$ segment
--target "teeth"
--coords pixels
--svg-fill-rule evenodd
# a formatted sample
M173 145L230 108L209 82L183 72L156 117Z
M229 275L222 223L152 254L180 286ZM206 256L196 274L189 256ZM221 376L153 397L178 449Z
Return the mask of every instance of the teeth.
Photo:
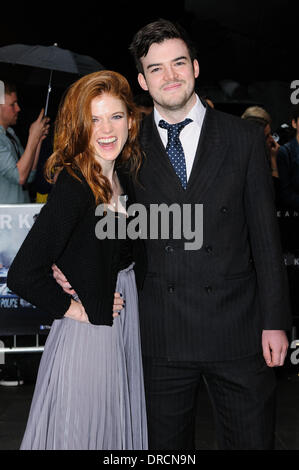
M97 140L98 143L102 144L106 144L115 142L117 140L116 137L112 137L110 138L102 138Z

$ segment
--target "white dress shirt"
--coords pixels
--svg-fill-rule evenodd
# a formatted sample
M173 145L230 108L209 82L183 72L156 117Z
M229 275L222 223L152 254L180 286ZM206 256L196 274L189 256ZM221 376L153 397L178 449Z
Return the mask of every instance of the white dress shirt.
M196 94L196 103L185 118L189 118L192 119L192 122L185 126L182 130L180 134L180 140L182 144L185 156L187 177L188 182L191 172L196 152L200 136L206 109ZM159 126L159 120L164 119L159 113L155 107L154 110L154 117L157 128L162 141L166 149L168 138L168 133L167 129L164 129Z

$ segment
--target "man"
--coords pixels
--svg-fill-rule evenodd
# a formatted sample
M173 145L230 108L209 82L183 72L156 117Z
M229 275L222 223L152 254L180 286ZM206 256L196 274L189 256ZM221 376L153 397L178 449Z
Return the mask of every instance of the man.
M272 131L271 126L272 120L270 114L263 108L259 106L251 106L246 109L240 118L247 120L254 121L263 126L265 138L268 150L268 156L272 174L273 178L278 179L277 156L280 146L274 139L272 135Z
M48 133L48 118L44 117L42 108L39 116L36 121L31 124L27 142L24 150L12 127L16 124L20 110L15 86L8 83L4 83L5 95L4 104L0 104L0 203L5 204L20 204L30 202L29 193L25 188L24 185L33 181L35 174L38 161L41 143Z
M167 21L161 20L143 27L135 36L130 48L137 65L139 83L143 90L148 90L154 102L154 112L144 120L141 137L145 158L136 189L137 201L148 207L154 203L203 204L203 247L196 251L184 250L184 240L146 240L148 260L148 273L140 298L140 314L148 419L150 449L194 449L194 427L196 396L200 379L204 376L215 408L218 447L224 449L268 449L273 447L274 423L274 394L275 384L273 367L283 365L288 345L285 329L289 327L288 295L273 201L273 193L266 160L263 131L238 118L221 113L203 105L194 92L195 80L199 74L199 65L185 33ZM193 119L181 130L180 139L185 153L187 185L185 190L166 153L167 129L159 126L161 119L170 124L182 122L187 118Z
M198 387L203 377L208 386L215 410L218 449L269 449L273 447L275 400L275 379L273 367L283 365L288 345L285 329L289 327L289 311L286 281L273 202L273 192L266 160L263 131L254 125L204 106L194 92L195 80L199 74L199 65L184 33L168 21L160 20L146 26L137 33L130 48L138 66L138 80L143 90L148 90L154 102L154 111L144 119L140 136L145 156L135 189L138 202L149 208L153 204L191 206L194 215L196 204L203 204L203 247L197 250L185 250L185 239L145 239L149 268L140 297L140 317L149 437L149 449L154 450L194 449L195 412ZM179 129L186 164L184 168L177 136L171 141L171 131ZM168 132L169 124L180 124L187 118L185 127L178 125ZM115 308L123 302L116 299Z
M279 171L280 182L279 191L280 200L284 208L299 211L299 105L294 105L292 112L292 127L295 131L295 136L288 142L280 147L277 157L277 163Z

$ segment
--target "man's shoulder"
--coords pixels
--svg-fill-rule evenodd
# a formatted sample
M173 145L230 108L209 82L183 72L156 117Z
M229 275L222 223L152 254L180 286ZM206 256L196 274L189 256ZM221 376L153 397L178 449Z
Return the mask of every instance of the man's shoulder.
M278 153L277 157L283 156L284 158L293 156L294 158L296 154L296 150L298 146L297 140L298 139L294 138L279 147Z
M252 121L248 121L244 119L237 115L232 114L224 111L215 109L211 109L209 112L220 124L226 128L232 128L241 132L248 133L260 133L261 127L260 125Z
M245 120L240 117L221 110L208 108L207 109L203 124L207 126L206 129L209 131L210 126L216 126L221 134L229 135L247 138L253 138L258 135L264 135L260 125L254 122ZM140 138L143 143L151 139L154 131L154 120L153 113L143 116L140 129Z

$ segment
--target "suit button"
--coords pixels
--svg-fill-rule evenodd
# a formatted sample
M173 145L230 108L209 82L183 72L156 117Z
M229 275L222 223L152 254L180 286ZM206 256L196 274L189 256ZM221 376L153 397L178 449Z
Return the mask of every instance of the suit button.
M220 207L222 208L220 209L223 214L227 213L228 212L228 208L226 206L222 206L224 207Z
M174 293L175 289L175 286L173 284L169 284L167 289L169 293Z
M206 246L205 249L207 253L212 253L213 249L211 246Z
M208 294L210 294L212 291L212 287L210 286L206 286L205 289Z
M170 253L174 251L174 249L171 245L167 245L165 248L165 251L168 253Z

